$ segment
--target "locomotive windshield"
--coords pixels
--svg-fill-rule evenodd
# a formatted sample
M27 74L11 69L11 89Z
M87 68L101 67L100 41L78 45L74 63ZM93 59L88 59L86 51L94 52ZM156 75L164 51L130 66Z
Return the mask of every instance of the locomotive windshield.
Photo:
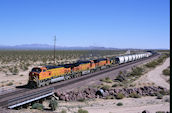
M32 72L35 72L40 73L41 71L41 69L39 68L34 68L33 67Z

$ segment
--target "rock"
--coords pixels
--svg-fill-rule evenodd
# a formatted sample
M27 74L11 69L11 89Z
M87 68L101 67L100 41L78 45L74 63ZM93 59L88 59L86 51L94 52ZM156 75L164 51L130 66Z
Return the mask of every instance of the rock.
M82 94L83 93L79 93L76 98L76 100L80 100L85 99Z
M114 95L114 90L113 89L108 91L110 95Z
M145 111L142 111L142 113L151 113L147 110L143 110Z
M104 95L104 91L105 90L101 89L97 91L96 94L96 95L103 96Z
M91 93L90 88L88 88L84 90L84 93L89 94Z
M59 100L63 100L64 101L65 100L65 96L61 95L59 98Z
M61 93L62 92L57 91L56 93L55 91L55 96L60 97Z
M103 97L105 97L109 96L109 92L107 91L106 90L103 94Z

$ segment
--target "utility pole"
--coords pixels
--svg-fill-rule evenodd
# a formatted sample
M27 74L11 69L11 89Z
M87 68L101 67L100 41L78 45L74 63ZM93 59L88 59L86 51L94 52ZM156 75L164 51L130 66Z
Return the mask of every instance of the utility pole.
M56 40L56 35L54 38L54 66L56 61L55 56L55 52Z

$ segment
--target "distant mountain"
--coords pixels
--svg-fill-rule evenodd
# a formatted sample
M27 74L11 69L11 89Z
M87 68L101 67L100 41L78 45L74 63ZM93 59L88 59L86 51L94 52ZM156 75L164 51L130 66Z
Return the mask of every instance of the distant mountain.
M54 46L53 45L43 44L24 44L22 45L8 46L0 46L0 50L53 50L54 48ZM119 48L113 48L99 47L92 46L88 47L81 47L77 46L73 47L68 47L56 46L56 50L115 50Z
M54 48L54 46L53 45L43 44L25 44L21 45L9 46L4 46L0 45L0 50L53 50ZM76 47L68 47L56 46L56 50L144 50L142 49L130 48L126 48L120 49L120 48L104 47L98 47L94 46L84 47L74 46ZM151 50L150 48L149 50Z

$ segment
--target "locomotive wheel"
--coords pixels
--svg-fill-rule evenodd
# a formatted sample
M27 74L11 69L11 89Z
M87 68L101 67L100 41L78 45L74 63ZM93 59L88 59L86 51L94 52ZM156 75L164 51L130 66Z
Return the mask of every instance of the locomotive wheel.
M44 84L48 86L49 85L49 81L48 81Z
M68 80L69 78L69 76L65 76L64 78L66 79L63 80Z
M92 69L91 72L92 73L96 72Z
M37 85L39 88L43 86L40 84Z
M80 71L79 76L82 76L82 73Z
M44 83L43 81L42 86L45 86L45 82Z

